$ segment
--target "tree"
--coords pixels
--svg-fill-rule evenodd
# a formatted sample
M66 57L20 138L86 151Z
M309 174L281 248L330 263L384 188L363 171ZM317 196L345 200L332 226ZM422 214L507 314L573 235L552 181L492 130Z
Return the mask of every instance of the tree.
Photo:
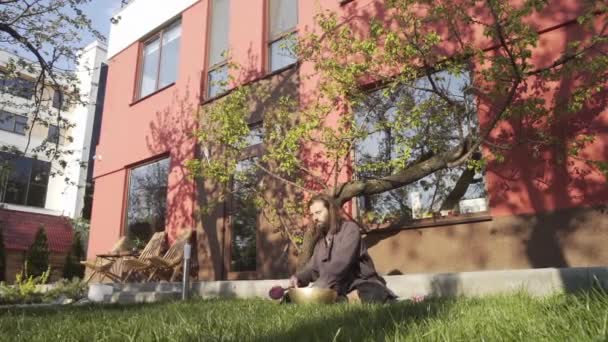
M3 227L0 227L0 281L5 281L6 264L6 256L5 252Z
M85 101L80 93L78 79L73 71L78 62L79 52L85 45L84 39L91 36L103 41L103 36L92 28L90 19L85 15L82 9L91 0L36 0L28 1L0 0L0 48L19 57L10 59L0 73L0 109L15 113L25 113L28 119L24 124L27 143L24 148L12 145L0 145L0 151L11 152L9 157L1 157L6 161L24 154L45 155L60 166L51 169L51 175L63 176L67 162L64 157L75 152L59 144L59 139L45 139L39 146L32 145L32 128L37 125L47 127L54 124L58 129L57 135L71 143L72 137L67 133L75 125L63 116L64 108L78 104L84 105ZM54 101L59 103L58 108L51 106ZM24 102L22 98L30 99ZM56 91L58 96L53 96Z
M550 17L555 6L541 0L514 2L493 0L467 1L390 0L373 4L384 7L372 13L358 13L348 20L339 19L337 14L325 11L316 16L317 31L302 33L294 52L300 57L302 70L310 70L304 76L316 82L314 92L306 98L286 94L271 102L271 87L260 82L238 86L221 99L203 107L197 137L203 148L203 156L188 163L191 174L220 183L224 196L231 196L231 182L252 173L238 168L251 138L252 104L264 103L264 116L260 135L264 142L265 154L250 166L264 173L269 181L281 183L297 195L285 199L268 191L268 181L254 184L259 206L296 247L303 241L301 260L306 261L314 246L310 233L302 238L302 226L292 223L302 215L302 199L308 194L321 191L331 195L340 207L354 198L367 199L372 209L371 214L380 212L395 222L411 219L421 209L405 203L404 198L416 189L430 190L424 201L428 211L453 210L460 199L478 183L488 163L498 164L509 158L513 148L524 148L536 159L553 152L553 161L564 163L579 161L594 169L607 173L606 160L590 160L580 153L594 138L593 127L585 126L568 136L561 134L585 113L587 125L600 111L588 110L602 103L608 74L606 5L602 2L578 2L577 35L563 34L563 49L548 59L543 57L547 50L539 48L542 39L533 18ZM232 81L239 80L238 73L248 74L244 66L232 65Z
M81 237L80 232L74 231L71 249L70 250L67 255L66 258L63 271L63 278L68 279L72 279L75 277L79 278L83 278L84 274L84 266L79 263L85 259L85 255Z
M41 275L46 272L49 267L49 255L48 242L46 232L44 226L40 226L36 234L33 242L27 252L26 258L27 268L27 276L32 276L36 277Z

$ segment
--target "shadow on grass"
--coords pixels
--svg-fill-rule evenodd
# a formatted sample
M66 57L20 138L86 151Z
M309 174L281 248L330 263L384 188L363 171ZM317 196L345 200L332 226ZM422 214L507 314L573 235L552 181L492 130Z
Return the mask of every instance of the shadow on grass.
M43 306L21 307L12 307L0 309L0 316L7 314L15 314L17 313L30 316L42 316L42 315L50 317L56 315L75 314L84 313L89 314L93 311L100 310L122 312L136 312L146 308L154 308L167 305L171 301L167 301L163 302L139 304L98 304L94 303L82 305L59 305Z
M204 300L196 299L187 303L182 307L164 307L172 304L167 302L162 303L123 305L93 305L83 306L7 309L0 311L0 318L5 315L10 321L18 316L34 318L29 324L42 319L46 322L63 322L65 317L79 317L80 323L101 320L101 333L129 333L138 326L134 323L126 323L127 319L134 319L138 322L148 324L150 318L158 315L162 312L168 313L170 317L178 316L179 311L189 317L185 320L167 321L165 316L159 326L149 328L146 338L159 335L171 340L197 340L208 338L213 339L223 336L223 338L253 341L318 341L383 340L397 333L404 334L410 326L432 318L447 318L454 301L446 299L431 300L420 303L403 302L389 305L358 305L338 304L330 306L276 305L266 301L252 302L259 305L255 311L259 314L245 319L235 311L247 310L246 301L216 300ZM110 332L103 332L112 321L121 322L126 324L118 325ZM215 317L209 324L206 314ZM176 327L183 324L187 325L177 329L180 333L176 335ZM220 332L226 329L227 335ZM245 331L252 331L250 335Z
M421 303L403 302L387 305L360 305L338 304L336 310L329 310L324 317L293 317L294 326L287 330L276 329L276 331L268 335L259 337L256 341L342 341L367 340L385 340L394 335L397 331L401 334L407 331L410 325L431 318L445 317L454 301L448 299L436 300L432 299ZM294 305L294 309L286 313L295 312L300 309Z

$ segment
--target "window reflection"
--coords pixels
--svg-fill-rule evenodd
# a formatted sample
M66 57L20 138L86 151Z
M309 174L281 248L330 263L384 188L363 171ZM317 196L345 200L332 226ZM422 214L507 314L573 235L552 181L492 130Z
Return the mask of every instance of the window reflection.
M51 163L26 157L20 157L12 154L0 152L0 188L2 201L6 203L44 208L45 206L48 183L50 174Z
M141 245L148 241L154 232L163 231L165 229L167 189L169 168L169 157L161 160L131 169L129 181L128 206L127 215L127 234L132 240Z
M254 163L259 158L252 158L238 161L236 173L233 184L233 204L231 254L231 271L235 272L250 271L255 271L256 267L256 246L258 210L255 203L255 198L256 188L260 180L260 176Z
M475 101L468 91L470 81L468 73L454 74L442 72L433 75L434 84L445 94L462 105L465 109L459 121L450 111L449 106L442 107L441 100L430 92L423 90L431 87L428 78L421 78L411 87L403 85L394 89L381 89L370 93L364 104L356 113L357 124L369 134L359 141L355 148L355 160L357 177L361 179L371 179L386 176L394 172L398 166L390 161L409 156L406 162L412 162L428 153L453 147L459 142L459 126L464 136L478 129ZM359 197L357 201L360 214L365 222L376 223L403 221L431 217L463 214L487 210L484 176L484 170L472 171L463 166L436 172L403 187L375 195ZM444 121L429 124L430 120L441 116L443 110ZM454 191L458 183L463 189Z

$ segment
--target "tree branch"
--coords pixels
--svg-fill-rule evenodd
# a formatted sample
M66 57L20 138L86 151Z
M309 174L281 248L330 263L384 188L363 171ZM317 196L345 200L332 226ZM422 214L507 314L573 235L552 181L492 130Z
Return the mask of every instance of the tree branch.
M458 159L467 149L464 143L450 150L433 156L412 166L407 168L402 171L382 178L371 180L355 180L343 183L338 186L335 197L339 205L343 204L351 198L362 195L371 195L380 193L407 185L420 179L434 172L448 167L449 161Z
M288 184L305 192L309 193L313 193L313 191L309 189L303 187L299 185L292 181L286 179L274 173L263 166L257 162L258 161L253 160L253 164L261 170L263 171L270 176L284 183Z

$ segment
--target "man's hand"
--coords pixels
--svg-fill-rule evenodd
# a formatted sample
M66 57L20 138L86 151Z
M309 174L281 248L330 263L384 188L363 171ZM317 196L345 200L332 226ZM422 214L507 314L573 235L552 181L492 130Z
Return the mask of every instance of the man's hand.
M298 286L299 281L297 277L294 275L293 275L289 278L290 286L295 288L299 287Z

